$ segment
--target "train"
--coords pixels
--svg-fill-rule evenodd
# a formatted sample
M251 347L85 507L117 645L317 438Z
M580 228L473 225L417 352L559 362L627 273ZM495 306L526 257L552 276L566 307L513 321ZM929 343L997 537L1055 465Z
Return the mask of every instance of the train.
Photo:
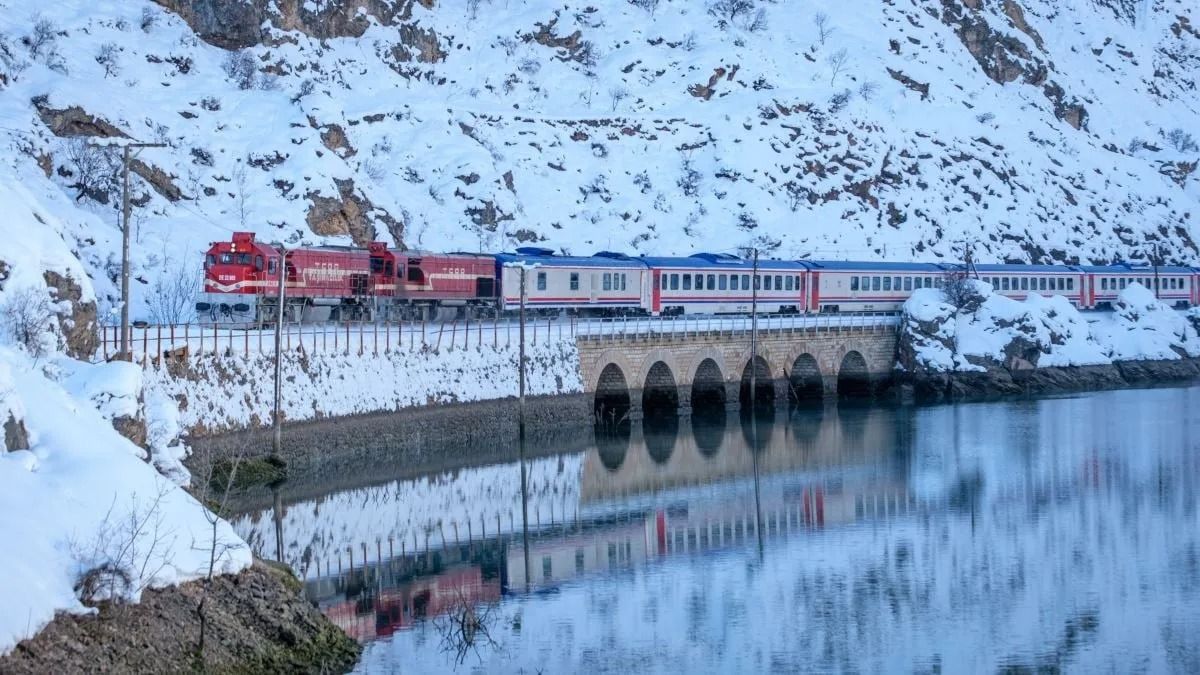
M229 241L213 242L205 255L202 293L195 304L198 315L217 321L265 322L282 312L287 320L314 322L334 320L445 320L511 315L520 306L523 288L526 308L537 316L661 316L750 313L756 300L759 313L800 314L850 312L895 313L916 289L941 287L947 278L968 273L987 282L1000 294L1020 300L1031 294L1062 295L1080 309L1109 309L1126 286L1135 282L1155 291L1162 301L1178 307L1200 306L1200 268L1122 262L1104 266L1078 265L984 264L967 267L952 263L761 259L756 262L726 253L698 253L687 257L633 256L605 250L590 256L561 255L548 248L522 247L507 253L440 253L392 249L380 241L363 248L323 246L288 249L257 241L253 232L235 232Z

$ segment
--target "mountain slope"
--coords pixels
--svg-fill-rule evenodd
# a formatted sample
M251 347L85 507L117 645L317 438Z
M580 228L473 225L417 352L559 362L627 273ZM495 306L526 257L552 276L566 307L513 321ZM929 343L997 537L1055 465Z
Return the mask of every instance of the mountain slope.
M125 135L170 146L143 151L136 170L136 316L151 316L165 280L193 273L206 242L243 228L290 243L388 240L410 247L496 251L529 241L583 255L601 249L679 254L758 243L783 256L919 259L958 258L963 241L973 241L981 259L1084 262L1146 257L1156 244L1170 261L1198 261L1194 216L1200 195L1196 145L1187 135L1200 119L1200 15L1184 1L1082 0L887 0L877 3L646 0L564 4L535 0L447 3L377 0L162 0L158 3L66 1L47 8L28 0L0 0L0 132L9 141L3 178L62 193L47 207L95 283L103 310L112 303L119 236L111 151L88 149L97 138Z

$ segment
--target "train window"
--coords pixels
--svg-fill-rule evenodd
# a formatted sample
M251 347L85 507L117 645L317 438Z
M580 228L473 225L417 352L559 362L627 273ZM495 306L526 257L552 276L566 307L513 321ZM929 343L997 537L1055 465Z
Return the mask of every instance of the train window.
M739 290L739 275L730 275L730 290Z
M795 287L798 291L803 289L803 282L801 277L797 275L795 278Z
M883 282L883 286L882 290L887 291L892 290L892 277L883 277L882 282Z
M216 259L214 255L208 254L206 257L205 266L206 268L211 267L216 263Z
M667 290L669 285L669 275L663 274L660 278L660 286L662 290Z
M1120 281L1120 287L1123 291L1126 288L1127 284L1127 279L1123 278Z
M383 262L382 258L372 257L370 260L370 272L373 274L381 274L383 270Z
M1073 282L1067 279L1061 278L1058 281L1058 290L1066 290L1069 284L1073 284Z
M909 291L913 290L913 279L910 277L904 277L903 281L904 285L904 290Z
M607 291L612 290L612 273L604 273L602 280L602 290Z
M879 291L881 288L881 277L875 276L870 279L872 279L871 286L871 290L875 291Z
M570 290L574 291L578 291L580 287L580 282L579 273L570 273L569 280L569 286Z
M276 273L277 267L277 258L272 257L268 261L268 273L272 275Z
M924 283L926 288L933 288L932 277L928 277L923 278L925 279Z
M712 274L708 274L706 282L706 288L710 290L715 289L715 283L716 275Z
M384 272L385 276L392 277L394 269L393 268L393 261L389 260L385 262L385 267Z
M754 278L754 290L761 290L762 286L762 277L755 275Z
M898 291L901 290L901 278L898 276L893 277L893 289Z
M695 290L704 290L706 286L705 285L704 274L695 274Z
M408 272L407 281L414 283L423 283L423 272L417 264L410 264L408 267Z
M1046 285L1046 279L1044 278L1039 278L1038 280L1038 284L1039 290L1046 290L1047 286Z
M1106 278L1101 278L1101 290L1107 290L1108 288L1108 279Z
M922 288L922 281L923 281L922 277L915 277L913 281L913 287L918 290Z
M682 274L682 290L691 290L692 286L692 274Z
M264 263L263 258L260 254L254 257L254 269L261 272L263 269L263 265Z
M623 273L620 276L621 282L620 286L621 290L627 290L627 275Z
M1074 290L1074 278L1068 278L1066 281L1066 286L1067 290Z
M679 274L671 274L671 290L679 290Z
M719 290L727 290L727 275L722 274L717 276L719 286Z
M233 255L230 253L222 253L220 256L220 262L223 264L233 264Z
M859 277L855 276L851 276L850 291L859 291ZM789 282L789 291L792 285Z
M247 253L239 253L238 256L238 264L244 265L248 265L252 263L252 258L251 254Z
M778 291L783 290L783 275L775 275L774 290Z
M741 275L741 288L744 290L750 290L750 276L745 274Z
M537 272L537 278L536 287L538 291L543 291L547 290L547 276L546 272Z

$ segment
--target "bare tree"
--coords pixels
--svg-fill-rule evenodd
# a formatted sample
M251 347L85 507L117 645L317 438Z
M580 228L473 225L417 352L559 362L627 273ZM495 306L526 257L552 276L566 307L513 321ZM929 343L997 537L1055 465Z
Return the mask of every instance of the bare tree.
M222 63L222 68L227 76L236 83L239 89L246 90L255 88L259 75L254 56L248 51L232 51L228 53Z
M813 17L813 22L818 32L818 41L823 46L835 30L830 24L829 16L823 12L819 12Z
M620 103L620 102L630 95L628 89L620 86L610 88L609 93L611 101L611 108L614 113Z
M629 0L631 4L644 10L653 15L658 7L660 0Z
M151 289L147 302L152 320L159 324L173 324L190 323L193 318L196 298L201 289L200 281L201 277L197 270L187 264L171 265L170 260L164 260L162 271L157 277Z
M193 491L198 501L209 506L203 513L209 525L209 537L207 541L193 542L193 549L208 552L208 565L200 596L194 609L198 622L197 648L195 656L197 664L203 668L208 628L207 602L209 598L213 581L220 563L231 553L245 545L237 540L229 541L219 537L219 525L228 513L229 500L237 480L237 475L245 456L245 448L239 447L229 459L217 460L210 449L196 458L193 474Z
M76 201L88 198L103 204L107 204L111 195L116 189L119 163L114 154L99 146L93 145L83 138L74 138L66 145L67 171L73 182L68 186L76 190Z
M249 207L249 191L245 165L240 163L234 172L233 178L234 184L237 190L234 195L237 212L240 226L244 229L246 226Z
M38 16L34 18L34 23L30 34L22 40L34 57L42 57L54 51L57 43L58 29L52 21L43 17Z
M983 299L983 295L965 270L959 269L951 269L944 273L941 280L941 290L946 302L954 307L958 312L969 311L978 306Z
M846 48L842 48L827 57L826 62L829 66L831 70L830 84L833 85L836 79L845 66L848 59L848 52Z
M35 361L54 349L56 340L53 336L53 332L55 312L46 290L32 287L9 290L0 309L0 327L7 338L24 349Z

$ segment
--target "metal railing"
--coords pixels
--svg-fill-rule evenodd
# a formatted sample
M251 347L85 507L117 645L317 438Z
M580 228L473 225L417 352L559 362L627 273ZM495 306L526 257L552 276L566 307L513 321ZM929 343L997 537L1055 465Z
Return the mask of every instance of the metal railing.
M509 347L519 341L520 327L515 319L469 319L446 322L348 322L315 324L289 323L284 325L282 349L312 354L379 355L400 351L453 350L490 345ZM526 344L568 339L617 341L697 337L741 336L750 333L755 320L750 316L708 315L664 317L622 317L609 319L539 318L526 321ZM274 327L221 324L167 324L131 327L128 337L133 360L142 362L184 358L202 354L247 355L274 352ZM765 334L844 331L863 332L886 330L899 324L898 314L817 314L813 315L761 315L757 318L758 330ZM96 358L110 360L119 353L120 327L102 326Z

